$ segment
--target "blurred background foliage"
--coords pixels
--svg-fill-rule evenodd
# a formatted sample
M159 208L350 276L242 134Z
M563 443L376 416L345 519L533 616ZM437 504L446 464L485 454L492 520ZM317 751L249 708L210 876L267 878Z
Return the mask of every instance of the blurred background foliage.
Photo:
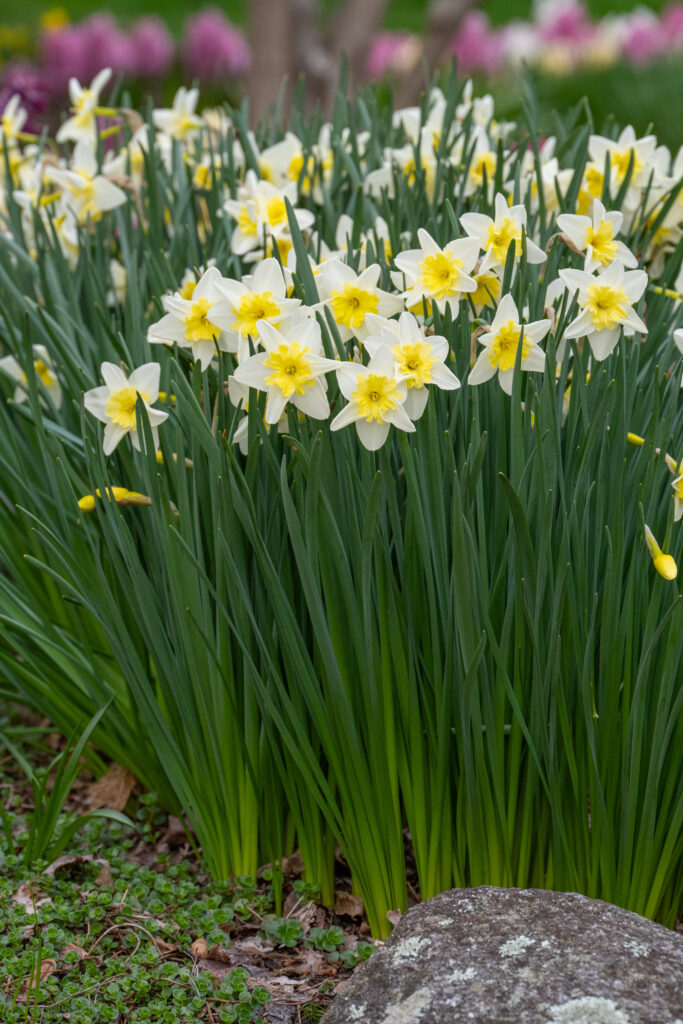
M661 141L676 150L683 138L683 52L672 56L661 56L641 65L619 61L604 67L582 68L565 74L551 55L544 69L534 68L532 75L538 99L541 132L551 134L554 109L565 110L587 96L596 130L600 131L612 116L621 124L632 123L640 135L652 129ZM0 86L2 82L2 65L19 56L35 57L40 29L59 26L60 19L74 23L103 10L111 13L125 30L136 19L148 14L160 16L176 39L181 40L186 19L197 9L179 0L110 0L99 8L90 0L75 0L58 7L46 0L1 1L0 6ZM522 105L522 75L475 76L475 88L494 94L497 117L514 120L520 116ZM423 33L429 0L390 0L384 20L384 29L394 32ZM481 0L477 7L495 27L517 19L533 20L535 8L531 0ZM653 0L645 6L634 0L586 0L589 17L597 19L638 9L660 12L668 6L664 0ZM176 63L173 73L152 87L154 102L168 102L180 83L191 77L186 67ZM234 102L244 89L236 80L209 87L201 81L203 101L213 103L225 97ZM233 0L212 5L222 11L237 27L247 29L249 0ZM124 89L130 87L133 103L141 102L150 84L123 82ZM320 0L331 11L342 5L340 0Z

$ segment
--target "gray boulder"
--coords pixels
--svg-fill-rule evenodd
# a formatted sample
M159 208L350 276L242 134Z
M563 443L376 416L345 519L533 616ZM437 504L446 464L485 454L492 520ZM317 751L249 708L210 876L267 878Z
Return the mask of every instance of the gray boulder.
M507 1024L683 1024L683 937L634 913L573 893L483 887L445 892L411 909L400 921L385 945L358 969L324 1015L322 1024Z

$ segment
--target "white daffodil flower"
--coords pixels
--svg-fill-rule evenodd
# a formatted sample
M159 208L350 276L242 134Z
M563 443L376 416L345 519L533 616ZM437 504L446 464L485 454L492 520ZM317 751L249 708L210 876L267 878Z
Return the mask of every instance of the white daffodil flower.
M667 466L674 478L671 485L674 492L674 521L676 522L683 518L683 457L677 465L673 457L667 453L665 459Z
M407 384L396 375L394 357L390 349L382 345L367 365L351 362L335 364L340 391L348 403L330 423L330 430L338 430L354 422L361 443L369 450L378 450L386 441L391 425L408 432L414 432L416 428L404 407L407 396Z
M364 270L367 265L367 251L368 243L371 243L375 253L383 252L385 260L389 262L392 256L392 249L388 224L382 217L376 216L369 229L360 232L356 251L360 254L359 268ZM347 214L343 213L339 216L335 233L335 244L337 248L337 253L329 253L327 259L336 257L342 260L347 260L350 252L354 251L351 245L354 227L352 218Z
M477 359L468 377L468 384L475 385L488 381L497 373L501 388L510 396L512 389L514 368L518 351L521 344L520 370L544 372L547 354L539 347L539 343L549 332L552 322L548 319L522 324L516 305L511 295L507 293L500 302L489 331L479 337L478 342L484 346Z
M636 268L639 262L624 243L616 240L616 236L622 228L623 214L619 211L607 211L600 200L594 199L592 205L591 216L583 216L575 214L563 214L557 217L558 227L570 240L577 249L585 253L584 270L590 274L618 258L626 268Z
M148 328L147 341L152 344L178 345L192 350L193 358L200 362L202 370L206 370L214 356L217 347L222 351L236 351L236 345L230 346L221 326L234 319L229 301L217 287L222 278L218 269L213 266L208 268L197 283L191 290L189 298L183 298L181 294L165 295L161 299L166 315Z
M234 406L239 407L247 414L240 421L232 437L232 443L238 444L241 454L246 456L248 452L248 434L249 418L248 414L249 402L249 387L237 381L234 376L228 379L228 395L231 402ZM277 432L280 434L289 432L289 422L287 412L285 407L277 424ZM270 432L270 424L264 421L266 430ZM303 413L299 413L299 417L303 417Z
M265 320L257 322L257 331L265 350L254 355L239 364L233 376L238 383L267 392L265 418L266 424L278 424L288 401L306 415L316 419L327 419L330 411L323 374L337 368L338 363L321 355L322 345L320 327L316 320L302 319L283 334Z
M79 224L85 224L87 220L97 220L102 214L119 206L127 201L127 194L102 173L98 173L98 165L95 150L89 141L80 139L75 146L69 169L46 166L44 177L62 189L61 201L64 208L72 213ZM117 165L109 171L119 171Z
M581 312L569 325L564 338L571 339L585 336L588 340L594 357L599 361L606 359L614 349L619 339L622 326L634 332L647 333L647 327L632 307L639 300L646 288L648 279L647 274L641 270L625 271L621 260L615 260L597 276L573 269L563 269L559 271L559 277L571 293L578 291L578 300Z
M248 171L244 186L239 189L237 199L226 201L223 205L223 212L237 223L230 240L231 250L238 255L243 255L255 249L265 248L267 238L277 240L281 258L285 260L287 254L282 252L281 240L291 246L291 241L285 199L291 203L298 226L303 231L311 227L316 219L312 212L296 207L297 197L297 185L293 181L279 189L266 181L258 179L253 171Z
M454 390L460 387L460 380L444 364L449 352L449 344L445 337L434 335L424 335L414 315L404 311L397 322L370 313L367 318L371 336L365 339L364 345L369 355L373 358L382 346L390 348L395 362L396 373L406 383L407 393L404 408L411 420L415 421L422 416L428 400L428 384L447 390Z
M18 137L22 130L28 115L26 110L20 106L21 98L19 94L13 94L7 102L0 116L0 153L5 146L10 147L16 145ZM4 166L2 172L4 173Z
M118 259L111 259L109 265L112 284L113 287L107 292L106 299L107 306L111 307L124 304L127 285L127 272L125 267Z
M196 88L188 89L182 85L176 92L171 108L162 108L154 110L152 114L153 124L157 131L179 142L186 143L192 142L198 133L205 125L203 118L195 113L200 91Z
M597 135L590 135L588 149L591 166L588 172L588 187L594 196L602 193L607 155L610 163L610 184L613 190L622 186L631 165L631 174L623 204L625 208L633 209L639 205L642 188L646 186L651 175L664 176L668 169L670 155L665 147L658 147L656 138L653 134L637 139L633 126L624 127L617 141Z
M112 112L99 106L99 94L111 77L112 72L111 68L104 68L97 74L88 87L82 86L76 78L71 78L68 85L69 95L72 105L73 116L67 119L59 128L55 137L58 143L69 141L77 143L83 141L91 146L95 145L97 138L97 114Z
M152 433L155 448L158 448L158 426L168 418L168 413L150 407L159 398L160 363L148 363L136 368L128 378L119 366L104 361L101 366L101 375L106 384L87 391L84 395L85 409L105 424L103 443L104 455L110 455L127 433L135 449L140 450L140 442L137 430L136 408L138 396L142 399Z
M508 206L506 198L502 193L497 193L495 199L495 218L474 211L460 216L460 223L468 236L477 240L481 249L485 254L478 271L482 272L505 265L510 244L515 243L515 262L519 262L522 252L522 231L526 228L527 212L525 205ZM529 264L543 263L546 259L546 254L531 240L526 237L526 256Z
M43 345L35 344L32 349L34 357L33 366L36 377L39 383L47 392L55 408L59 409L62 403L62 391L60 382L53 369L53 365L47 350ZM0 370L17 383L13 396L13 402L20 403L26 401L28 397L28 380L25 372L14 356L8 355L0 359Z
M457 315L458 306L465 293L474 292L477 286L470 274L479 253L479 241L467 238L452 240L442 249L425 229L419 228L418 235L421 249L408 250L396 255L395 264L405 275L408 288L402 295L407 307L421 309L423 299L433 302L442 313L448 306L453 316Z
M331 311L342 341L347 341L354 337L363 342L369 333L366 321L367 314L372 313L389 318L404 309L402 298L377 287L381 272L380 264L373 264L357 275L352 268L336 259L329 259L324 264L316 282L322 302L312 310L323 310L327 306Z
M296 315L302 305L299 299L287 298L287 286L282 269L276 259L270 258L258 264L253 275L245 278L241 281L223 278L216 281L216 289L228 301L229 311L227 315L222 312L213 317L214 322L222 329L228 350L238 352L238 362L243 362L249 354L249 338L258 339L257 323L262 320L281 330L286 328L292 317Z
M675 330L673 336L676 347L683 353L683 328L678 328L680 329ZM683 388L683 374L681 380L681 388Z

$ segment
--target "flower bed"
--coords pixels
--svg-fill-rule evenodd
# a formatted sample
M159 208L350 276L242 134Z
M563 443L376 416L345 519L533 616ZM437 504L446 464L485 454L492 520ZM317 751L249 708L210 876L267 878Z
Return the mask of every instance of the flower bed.
M629 128L602 137L572 116L558 120L558 136L540 141L533 118L521 127L495 120L493 102L452 79L413 109L380 111L371 92L355 105L340 97L331 124L294 112L289 129L268 124L251 131L238 110L198 109L198 90L185 88L146 120L108 104L106 71L87 87L71 82L71 103L53 142L30 138L18 98L4 107L0 327L3 343L0 534L0 662L12 693L69 731L105 707L93 736L104 751L188 818L213 877L247 874L300 848L309 880L333 903L335 849L348 865L376 937L388 934L388 912L407 906L406 853L414 858L422 896L467 883L536 886L584 891L674 924L683 846L680 559L683 492L681 157Z

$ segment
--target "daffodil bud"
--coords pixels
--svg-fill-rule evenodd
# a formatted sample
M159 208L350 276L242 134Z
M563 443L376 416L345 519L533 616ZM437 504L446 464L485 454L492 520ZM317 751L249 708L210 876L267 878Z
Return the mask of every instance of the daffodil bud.
M672 556L663 552L657 542L649 527L645 524L645 537L656 571L665 579L670 581L676 579L678 570L676 563Z

